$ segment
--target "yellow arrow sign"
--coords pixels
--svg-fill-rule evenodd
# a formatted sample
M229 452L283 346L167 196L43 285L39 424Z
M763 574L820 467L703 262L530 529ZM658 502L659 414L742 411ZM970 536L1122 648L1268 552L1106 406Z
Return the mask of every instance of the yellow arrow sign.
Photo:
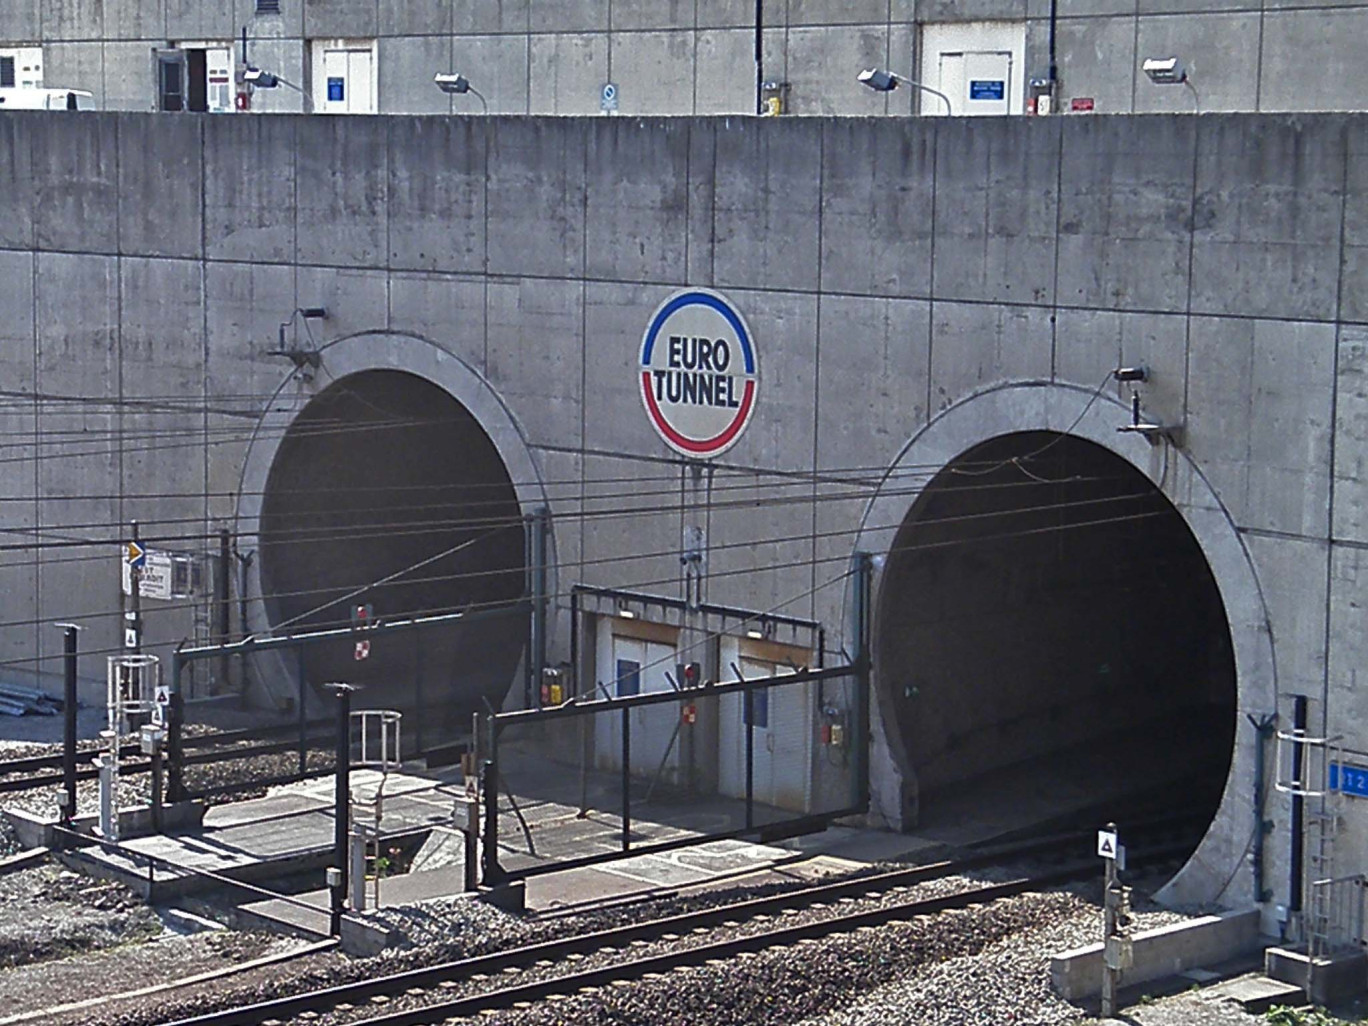
M126 546L127 551L126 556L126 560L129 566L136 568L141 567L145 564L146 558L146 550L137 542L129 541Z

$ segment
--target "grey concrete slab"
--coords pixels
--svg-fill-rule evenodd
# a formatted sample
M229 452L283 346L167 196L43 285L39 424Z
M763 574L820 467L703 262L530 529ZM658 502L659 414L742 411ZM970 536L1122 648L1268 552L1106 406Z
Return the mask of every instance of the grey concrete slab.
M754 111L754 33L745 29L701 29L696 33L696 50L695 63L697 78L693 92L693 111L699 115L746 113Z
M826 26L844 24L865 24L876 25L887 20L889 12L887 0L790 0L786 14L788 26L813 25Z
M577 582L609 587L634 587L665 595L682 595L682 575L678 556L682 534L681 514L677 511L662 512L664 492L678 493L681 471L660 462L608 457L586 453L583 457L584 491L581 548L583 564L573 578ZM628 549L621 542L628 533L636 542Z
M97 42L78 41L74 42L48 42L44 44L44 81L46 86L85 89L92 93L97 108L107 109L104 75L104 62L103 45Z
M1368 321L1368 170L1364 166L1363 156L1368 153L1368 128L1358 119L1348 119L1346 123L1347 145L1344 208L1343 245L1339 274L1339 317L1351 321Z
M481 374L485 374L488 343L486 327L486 284L480 278L421 272L394 272L389 278L389 327L391 331L410 332L430 341L464 361Z
M715 229L716 203L716 178L714 172L716 157L716 134L714 122L696 118L690 126L688 161L688 221L686 238L691 244L686 246L686 280L694 285L709 286L714 282L715 249L711 244Z
M1331 117L1310 123L1291 118L1260 120L1240 118L1203 122L1199 127L1192 275L1192 308L1194 312L1323 319L1335 316L1345 165L1345 122Z
M747 0L696 0L696 26L702 29L754 26L754 4Z
M670 456L671 452L655 431L645 411L640 395L639 361L642 339L654 312L674 290L666 285L643 285L594 282L585 285L583 338L584 342L583 371L586 379L585 400L596 412L584 420L584 445L588 450L608 451L655 459Z
M23 41L38 40L42 38L41 25L41 7L40 0L13 0L0 8L0 38L10 41Z
M165 37L170 40L212 41L217 40L231 40L240 36L240 25L235 18L232 3L214 4L204 4L196 0L165 0Z
M49 121L34 140L36 202L33 213L37 245L41 249L117 252L118 241L117 194L117 120L101 118L96 124L75 120Z
M581 419L584 352L584 289L581 283L524 279L518 281L490 283L488 297L488 360L486 370L489 381L510 406L529 444L575 444Z
M298 321L287 335L287 342L313 343L320 347L335 339L363 332L384 331L388 317L388 275L382 270L327 266L299 266L296 273L296 302L299 307L324 307L327 311L327 318L306 327ZM285 320L293 308L280 319Z
M1063 19L1058 22L1056 44L1058 64L1068 70L1063 79L1061 110L1069 111L1072 98L1085 97L1092 99L1096 113L1129 113L1132 109L1136 82L1133 74L1117 72L1135 67L1135 26L1132 3L1125 3L1128 12L1118 17ZM1037 39L1042 32L1048 40L1048 23L1032 22L1031 27Z
M119 178L119 249L122 254L173 257L198 257L203 253L202 205L203 201L202 122L199 118L162 117L157 115L128 115L119 120L118 174Z
M475 69L467 72L474 88L483 93L491 113L523 114L528 112L529 74L528 40L526 36L503 34L499 35L457 35L452 42L452 70ZM476 96L461 97L464 103L454 108L459 113L475 113L482 110Z
M389 218L388 234L389 264L393 269L483 272L485 259L485 186L487 170L488 120L481 118L406 118L389 120L388 200Z
M529 42L529 110L536 114L582 115L600 113L601 88L608 78L608 33L556 33L531 35Z
M1334 437L1334 500L1331 534L1335 539L1353 543L1368 541L1368 330L1359 325L1345 325L1340 328L1337 344Z
M378 5L371 0L303 0L303 35L307 38L345 38L368 39L376 36L378 25Z
M936 139L935 252L934 291L939 298L1024 302L1050 302L1054 297L1058 180L1052 169L1059 149L1062 125L1058 119L1021 119L963 118L938 121Z
M613 54L612 75L618 90L619 113L623 115L661 115L693 112L693 106L689 99L696 79L694 35L690 32L674 30L632 33L629 47L610 41ZM621 35L613 35L612 40L622 39Z
M1196 133L1194 120L1081 118L1068 120L1064 134L1060 189L1059 300L1064 303L1115 308L1180 311L1187 308Z
M205 256L211 259L286 262L295 258L297 221L296 200L296 118L250 118L217 120L204 138L204 212ZM290 157L263 166L262 153L286 154Z
M1191 333L1187 451L1201 464L1224 503L1242 526L1323 538L1328 530L1329 454L1335 337L1331 325L1237 319L1193 318Z
M167 0L108 0L104 5L104 35L106 39L147 40L157 40L165 36L167 16Z
M823 138L821 241L823 290L874 295L929 296L933 263L932 223L927 216L935 197L935 124L925 121L879 123L876 127L859 121L838 120L827 123Z
M917 16L922 22L933 23L994 20L1021 20L1025 18L1027 0L918 0Z
M917 386L928 379L930 370L930 307L927 301L824 295L819 312L820 335L817 355L816 466L820 471L878 473L878 469L891 465L915 432L929 420L926 390Z
M612 7L612 28L614 32L656 29L680 30L694 28L696 0L661 0L661 2L646 4L617 4Z
M533 0L491 0L485 3L456 6L452 12L454 33L485 33L504 32L511 33L539 31L529 23Z
M731 120L716 124L716 170L714 236L714 280L720 287L813 290L818 286L818 234L821 128L817 123L795 120L768 125L755 120ZM789 156L784 160L772 159L780 149Z
M1142 415L1147 421L1180 427L1186 420L1187 370L1187 324L1185 316L1172 314L1138 313L1104 310L1060 310L1056 315L1055 352L1055 379L1111 396L1128 406L1132 394L1130 386L1118 385L1111 380L1112 371L1121 367L1146 367L1149 379L1138 388L1142 398ZM1119 417L1118 426L1128 418Z
M1277 644L1275 654L1279 686L1284 693L1318 693L1326 671L1325 633L1327 609L1325 603L1306 601L1304 596L1327 593L1329 565L1326 541L1268 537L1252 533L1245 538L1261 581L1265 582L1264 594L1272 620L1277 626Z
M138 112L149 112L157 109L156 81L151 51L154 44L144 40L109 40L100 44L103 85L103 99L99 105L105 109Z
M297 252L300 262L381 267L387 263L387 207L385 197L388 180L387 161L375 155L388 153L386 120L313 117L296 122L297 205L299 221ZM336 173L345 167L347 174Z
M43 32L47 38L60 41L104 38L105 24L105 0L49 0L42 8Z
M534 4L529 4L529 31L536 33L568 31L574 32L591 31L607 31L610 26L610 0L540 0Z
M1182 17L1164 16L1139 17L1133 71L1136 84L1134 112L1202 113L1255 109L1260 81L1258 60L1249 56L1258 53L1261 16L1257 9L1234 13L1191 13ZM1146 57L1166 56L1181 52L1193 88L1152 84L1139 66Z
M585 214L586 218L585 272L588 277L619 281L680 282L686 278L686 249L688 245L688 160L692 123L678 119L639 123L620 118L596 120L587 142Z
M581 273L584 266L585 138L564 122L540 120L524 121L501 118L492 127L492 147L490 155L489 216L502 227L489 241L489 272L497 274L532 274L556 277ZM542 245L529 246L527 240L541 237ZM543 233L547 225L556 226L548 239Z
M423 35L448 36L454 31L453 20L456 16L457 5L443 5L431 3L427 0L392 0L378 5L377 18L377 32L380 43L400 41L388 37L418 36ZM487 5L467 5L471 9ZM461 30L472 31L467 24Z
M376 70L379 76L378 94L381 113L429 114L447 114L452 112L456 99L442 92L434 83L434 75L451 71L452 45L450 37L434 35L396 37L381 37L377 42Z
M933 416L980 389L1008 380L1044 380L1050 377L1052 358L1052 335L1049 309L1042 307L1003 307L938 301L932 308L930 405Z
M37 253L0 251L0 302L5 314L0 320L0 372L8 390L33 393L36 375L35 302ZM22 402L12 396L0 409L0 432L5 440L3 456L11 471L0 478L0 509L9 546L34 537L39 504L35 489L38 451L36 445L40 409L35 402ZM20 624L32 619L37 595L36 552L20 548L0 552L0 620ZM37 630L11 630L0 637L0 661L27 660L33 655Z
M788 61L785 77L789 84L788 112L797 115L822 115L883 113L881 99L857 81L858 73L866 67L885 65L888 54L888 31L884 24L859 26L833 25L790 28L785 35Z
M33 129L37 122L33 115L0 115L0 177L11 185L0 193L0 246L21 249L31 249L35 247L34 210L37 193L32 159Z

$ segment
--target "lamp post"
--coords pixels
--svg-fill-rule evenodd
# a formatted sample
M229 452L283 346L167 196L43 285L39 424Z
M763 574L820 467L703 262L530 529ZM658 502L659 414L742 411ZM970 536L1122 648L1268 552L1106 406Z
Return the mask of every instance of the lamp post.
M1195 112L1200 114L1200 98L1195 87L1190 80L1187 69L1177 56L1165 58L1148 58L1143 61L1141 68L1153 84L1162 86L1173 85L1184 85L1192 94Z
M303 98L307 106L307 112L313 113L315 109L313 98L305 90L284 78L276 74L265 71L259 68L249 66L244 72L243 79L245 83L261 89L273 89L279 86L284 86L300 94Z
M891 92L901 83L932 94L938 97L945 103L947 115L952 115L953 111L950 98L943 92L907 77L883 69L871 68L858 74L858 81L877 92Z
M472 87L469 81L463 74L454 73L439 73L434 76L434 83L443 92L450 95L471 93L476 96L481 102L483 113L487 115L489 111L486 99L480 92Z

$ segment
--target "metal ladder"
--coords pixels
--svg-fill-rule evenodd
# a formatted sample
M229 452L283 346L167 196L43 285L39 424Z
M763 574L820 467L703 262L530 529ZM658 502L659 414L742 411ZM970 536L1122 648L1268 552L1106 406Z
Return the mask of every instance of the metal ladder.
M1341 920L1341 902L1337 901L1336 886L1344 882L1336 879L1334 851L1342 816L1343 794L1334 775L1341 765L1340 736L1315 736L1300 728L1278 732L1278 779L1275 785L1278 791L1304 799L1303 849L1306 861L1303 882L1301 933L1307 954L1306 994L1311 995L1317 960L1323 960L1338 947L1338 938L1355 925Z

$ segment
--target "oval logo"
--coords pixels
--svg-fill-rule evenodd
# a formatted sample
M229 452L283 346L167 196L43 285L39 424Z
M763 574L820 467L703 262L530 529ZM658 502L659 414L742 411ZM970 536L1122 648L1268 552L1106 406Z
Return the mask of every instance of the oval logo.
M640 375L643 405L658 433L671 448L685 456L703 458L719 455L736 443L753 414L759 378L757 356L749 330L739 312L722 296L706 289L693 289L672 295L655 311L643 338L640 359Z

